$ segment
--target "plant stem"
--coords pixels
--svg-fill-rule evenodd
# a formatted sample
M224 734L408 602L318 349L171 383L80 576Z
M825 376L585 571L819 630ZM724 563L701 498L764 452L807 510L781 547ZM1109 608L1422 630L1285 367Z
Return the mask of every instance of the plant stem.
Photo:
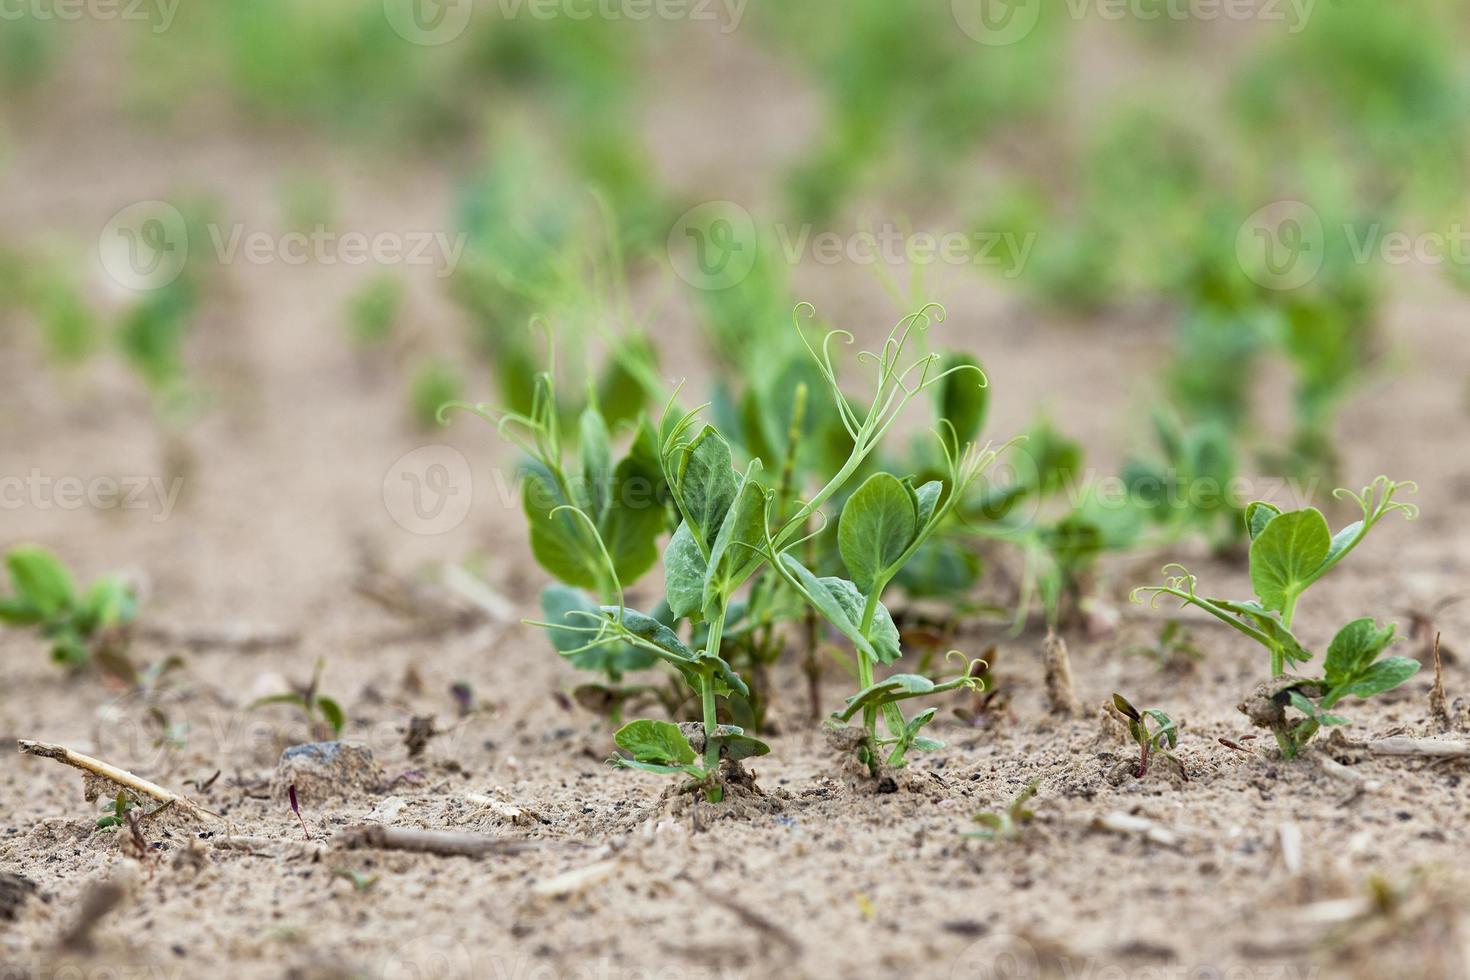
M713 675L707 672L701 674L701 691L702 709L705 738L705 768L713 774L719 769L719 744L716 740L717 718ZM720 651L725 615L725 611L722 607L710 621L705 653L711 657L717 657ZM718 802L722 795L717 785L710 793L710 802Z
M881 587L875 583L867 599L859 629L864 638L869 635L876 613ZM874 663L862 649L855 649L859 676L859 690L865 690L875 683ZM866 706L864 710L864 726L875 746L877 739L877 709L873 706Z

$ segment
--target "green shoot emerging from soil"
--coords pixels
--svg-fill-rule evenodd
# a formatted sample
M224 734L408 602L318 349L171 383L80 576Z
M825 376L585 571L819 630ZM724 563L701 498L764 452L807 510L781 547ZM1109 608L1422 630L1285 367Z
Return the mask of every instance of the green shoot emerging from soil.
M1035 812L1027 806L1037 793L1039 783L1033 779L1015 798L1005 810L997 812L982 812L974 816L973 820L985 829L968 832L961 836L992 841L1013 841L1020 838L1026 825L1034 820Z
M1256 598L1244 601L1200 597L1196 578L1179 564L1166 567L1167 584L1134 590L1134 602L1173 596L1216 617L1263 646L1271 657L1271 678L1240 706L1253 723L1273 731L1284 757L1293 758L1322 726L1347 723L1331 710L1346 696L1365 698L1398 687L1419 669L1418 661L1401 657L1379 657L1394 639L1395 626L1381 628L1369 617L1343 625L1329 645L1321 679L1287 673L1288 666L1307 662L1313 657L1292 631L1302 595L1349 554L1383 518L1396 511L1413 520L1418 507L1394 499L1401 492L1412 492L1416 486L1380 477L1359 493L1339 489L1334 496L1351 500L1362 510L1362 517L1333 535L1322 513L1313 507L1286 513L1260 500L1247 507L1245 519L1250 539L1250 574ZM1293 708L1301 717L1288 719L1286 708Z
M320 693L320 682L325 662L318 657L310 682L292 691L260 698L248 705L247 710L253 710L271 704L289 704L298 707L305 716L314 738L339 737L345 725L345 715L338 701Z
M38 547L22 546L10 550L6 559L14 593L0 597L0 623L18 627L34 627L50 642L53 661L73 668L87 665L93 657L108 653L121 654L127 643L127 629L136 614L137 598L133 591L119 576L109 576L97 581L85 593L78 593L65 566L53 555Z
M1112 697L1113 705L1126 719L1130 736L1139 747L1140 755L1135 777L1141 779L1147 774L1151 754L1158 753L1166 757L1184 774L1184 766L1169 750L1177 746L1177 725L1160 709L1147 709L1140 711L1120 694L1114 693ZM1151 720L1157 726L1151 731L1149 726Z

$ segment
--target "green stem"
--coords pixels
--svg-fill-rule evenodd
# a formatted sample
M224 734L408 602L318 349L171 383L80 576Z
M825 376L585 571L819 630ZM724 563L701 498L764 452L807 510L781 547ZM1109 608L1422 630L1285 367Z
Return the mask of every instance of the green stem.
M868 637L875 617L881 591L881 587L875 583L867 599L859 627L859 631L864 637ZM854 649L857 659L859 678L859 690L865 690L875 683L875 669L871 658L861 649ZM877 707L868 705L864 710L864 726L875 746L877 739Z
M717 772L719 761L719 746L715 738L718 725L717 719L713 677L711 673L701 672L701 692L704 730L705 734L705 767L712 773ZM719 655L725 616L725 611L722 607L717 614L710 620L705 652L707 656L714 657Z

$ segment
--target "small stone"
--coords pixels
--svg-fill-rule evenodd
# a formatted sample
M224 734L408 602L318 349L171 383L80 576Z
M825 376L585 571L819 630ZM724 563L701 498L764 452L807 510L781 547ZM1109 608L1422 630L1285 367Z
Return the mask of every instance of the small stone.
M369 748L336 741L292 745L283 752L271 782L271 794L282 803L289 800L289 786L295 785L299 801L334 799L375 793L384 780Z

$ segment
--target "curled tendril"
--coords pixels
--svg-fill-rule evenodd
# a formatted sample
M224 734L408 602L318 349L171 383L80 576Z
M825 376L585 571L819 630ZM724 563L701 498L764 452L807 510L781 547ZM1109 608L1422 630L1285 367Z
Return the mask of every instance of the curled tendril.
M597 621L597 626L577 626L566 623L553 623L539 620L523 619L522 624L545 629L585 634L592 634L593 638L586 643L570 650L560 651L563 657L571 657L617 641L620 637L608 634L609 625L615 627L614 620L602 613L595 613L588 610L568 610L566 615L580 617Z
M1396 511L1404 514L1406 520L1416 520L1421 513L1418 505L1395 500L1394 495L1400 492L1415 493L1420 489L1415 481L1396 482L1381 475L1359 493L1341 487L1333 491L1333 497L1340 500L1351 499L1362 511L1367 522L1375 522L1390 513Z
M548 515L553 517L562 512L569 512L580 518L592 535L605 562L607 571L617 596L617 604L620 611L616 621L621 625L621 609L625 607L625 599L622 585L613 561L596 524L585 511L575 505L565 504L553 508Z
M965 670L962 676L965 680L964 686L970 690L981 691L985 689L983 674L989 670L990 664L983 658L971 658L960 650L950 649L944 656L944 660L947 664L952 658L957 657L965 664Z
M1130 594L1130 601L1136 604L1145 604L1144 596L1149 596L1148 605L1150 609L1157 609L1162 598L1169 595L1175 596L1188 600L1197 599L1197 577L1189 572L1186 567L1178 563L1170 563L1161 570L1165 578L1165 584L1161 586L1145 586L1134 589ZM1171 570L1177 570L1178 574L1170 575Z

